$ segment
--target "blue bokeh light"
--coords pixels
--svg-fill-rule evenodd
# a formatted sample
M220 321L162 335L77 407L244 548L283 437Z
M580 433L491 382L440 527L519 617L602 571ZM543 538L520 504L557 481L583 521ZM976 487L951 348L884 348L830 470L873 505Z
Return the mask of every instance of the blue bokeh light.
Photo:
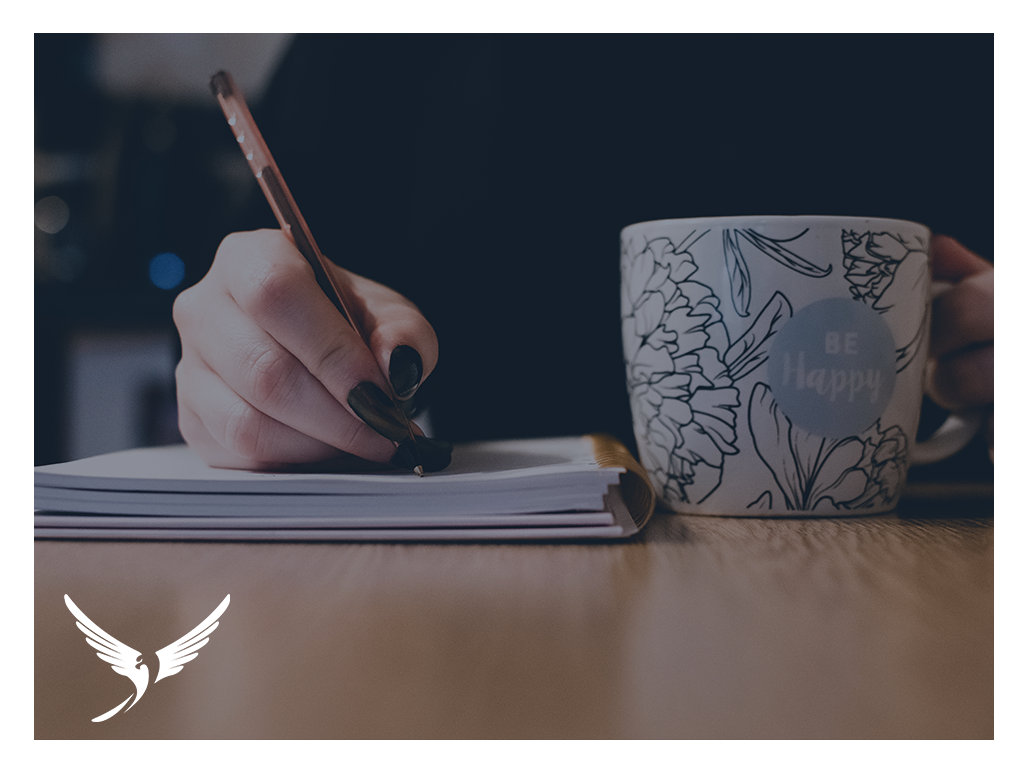
M155 256L150 260L149 269L149 276L152 283L159 288L166 290L170 290L180 285L185 277L185 265L181 258L171 252L164 252Z

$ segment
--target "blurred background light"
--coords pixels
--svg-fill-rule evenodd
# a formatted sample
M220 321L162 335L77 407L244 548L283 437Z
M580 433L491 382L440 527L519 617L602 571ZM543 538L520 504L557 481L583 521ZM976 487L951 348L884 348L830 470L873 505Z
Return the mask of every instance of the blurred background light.
M70 210L64 200L57 196L47 196L36 202L34 209L34 219L36 227L47 234L55 234L61 231L68 223L70 216Z
M181 284L185 277L185 265L181 258L171 252L165 252L157 255L152 258L149 265L149 271L150 281L159 288L166 290L171 290Z

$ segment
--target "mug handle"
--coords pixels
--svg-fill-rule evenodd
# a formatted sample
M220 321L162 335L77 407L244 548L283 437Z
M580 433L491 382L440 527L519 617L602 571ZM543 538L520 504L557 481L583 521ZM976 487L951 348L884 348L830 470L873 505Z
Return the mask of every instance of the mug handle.
M942 460L956 453L966 446L979 432L984 420L985 412L982 408L969 411L952 413L931 437L914 445L910 454L910 462L914 465L928 464ZM953 286L951 282L936 280L931 283L931 297L935 298ZM927 371L927 378L931 376L933 367L932 363Z
M921 465L936 462L955 454L968 444L981 429L985 413L981 408L973 411L951 414L931 437L915 444L910 453L910 461L912 465Z

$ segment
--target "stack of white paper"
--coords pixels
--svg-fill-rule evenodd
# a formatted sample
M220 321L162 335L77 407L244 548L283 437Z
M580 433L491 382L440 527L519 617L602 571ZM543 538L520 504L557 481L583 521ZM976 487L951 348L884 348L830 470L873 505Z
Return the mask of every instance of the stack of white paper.
M651 513L631 515L620 492L620 476L627 474L627 467L602 466L596 438L577 437L476 443L456 446L449 469L420 478L407 472L347 473L263 473L209 468L185 446L136 449L35 469L35 535L42 538L258 540L422 540L608 538L634 534Z

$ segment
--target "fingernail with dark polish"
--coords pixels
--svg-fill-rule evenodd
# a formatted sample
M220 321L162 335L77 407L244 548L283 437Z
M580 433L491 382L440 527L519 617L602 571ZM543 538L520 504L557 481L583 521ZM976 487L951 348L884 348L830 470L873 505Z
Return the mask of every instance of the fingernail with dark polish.
M398 445L397 451L391 461L393 465L401 469L411 470L420 462L425 472L435 472L445 469L450 463L453 446L447 442L421 436L414 436L414 444L410 437Z
M419 407L416 403L415 399L410 399L401 401L398 403L401 409L410 420L416 416L419 410Z
M381 388L370 382L361 382L348 393L347 402L359 418L378 433L394 442L399 442L409 438L408 422L403 413Z
M395 348L391 355L389 367L389 376L393 389L400 400L406 400L412 396L417 389L421 381L423 373L423 362L418 352L413 347L402 345Z

